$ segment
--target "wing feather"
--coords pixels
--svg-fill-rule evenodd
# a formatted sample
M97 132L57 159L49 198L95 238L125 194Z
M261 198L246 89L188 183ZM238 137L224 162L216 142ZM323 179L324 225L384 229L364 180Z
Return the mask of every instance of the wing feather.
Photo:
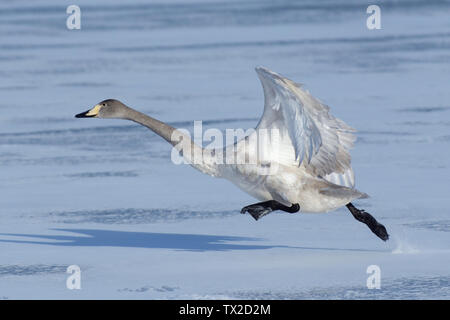
M329 113L330 108L315 98L299 84L292 81L263 67L258 67L256 70L263 86L265 101L264 113L256 129L271 129L276 128L287 134L282 143L282 148L286 148L286 144L291 144L293 150L292 161L298 165L302 165L313 174L324 177L328 176L332 180L340 180L342 185L353 186L354 182L353 173L351 169L351 159L349 151L353 144L356 137L352 134L355 130Z

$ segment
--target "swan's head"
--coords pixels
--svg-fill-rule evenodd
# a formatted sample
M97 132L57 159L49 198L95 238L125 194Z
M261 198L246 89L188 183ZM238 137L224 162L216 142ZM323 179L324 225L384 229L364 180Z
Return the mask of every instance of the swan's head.
M85 112L75 115L76 118L88 118L92 117L97 118L124 118L126 114L128 107L121 102L117 100L113 99L107 99L97 104L89 110Z

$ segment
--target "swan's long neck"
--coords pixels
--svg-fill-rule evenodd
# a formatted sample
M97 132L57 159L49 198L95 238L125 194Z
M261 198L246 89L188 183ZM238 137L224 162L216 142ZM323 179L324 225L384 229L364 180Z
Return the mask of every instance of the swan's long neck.
M163 138L172 145L176 145L176 142L172 142L172 137L173 133L176 129L165 123L160 121L140 112L130 108L127 108L125 119L131 120L144 126L148 128Z
M204 173L214 176L219 176L219 171L215 160L211 153L194 143L189 135L185 132L184 132L156 119L128 107L124 118L140 124L148 128L163 138L173 146L183 157L190 165Z

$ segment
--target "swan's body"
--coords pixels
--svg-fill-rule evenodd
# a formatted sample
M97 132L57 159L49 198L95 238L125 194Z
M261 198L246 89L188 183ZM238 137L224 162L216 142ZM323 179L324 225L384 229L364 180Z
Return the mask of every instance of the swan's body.
M238 165L236 166L229 166L224 170L223 177L229 180L241 189L261 201L274 200L288 206L296 203L300 204L302 212L311 213L321 213L331 211L343 206L355 199L367 196L357 190L332 184L324 179L310 175L303 170L292 166L288 166L280 165L277 175L260 175L257 168L253 168L246 165Z
M249 194L263 202L243 208L242 213L249 212L256 219L274 210L296 212L301 208L301 212L327 212L346 205L355 218L365 223L383 240L387 240L388 236L385 228L366 212L357 209L350 203L355 199L368 197L365 193L360 192L354 188L354 178L349 151L354 141L353 129L329 113L329 108L313 97L298 84L265 68L260 67L256 69L263 86L265 99L264 113L253 133L233 145L226 146L221 152L214 152L197 145L183 132L128 107L116 100L105 100L87 112L77 115L78 117L120 118L134 121L149 128L173 145L193 167L207 174L227 179ZM224 161L225 155L231 155L243 159L256 159L255 161L238 164ZM180 139L189 142L191 152L184 152ZM268 133L267 139L257 145L258 138L263 133ZM202 155L202 161L193 161L195 153Z
M218 175L231 181L241 189L260 200L275 200L288 206L299 202L302 212L312 212L317 213L331 211L343 206L357 198L367 197L367 195L354 189L354 177L348 150L352 147L354 139L353 130L343 122L329 114L329 108L313 97L299 85L262 67L256 69L263 86L265 99L264 113L252 135L258 135L260 130L277 130L279 137L273 137L258 150L266 155L263 163L219 166ZM254 142L258 140L250 136L247 141L243 139L234 146L228 146L226 152L242 153L251 150L257 150L248 141ZM261 166L278 166L274 174L261 174Z

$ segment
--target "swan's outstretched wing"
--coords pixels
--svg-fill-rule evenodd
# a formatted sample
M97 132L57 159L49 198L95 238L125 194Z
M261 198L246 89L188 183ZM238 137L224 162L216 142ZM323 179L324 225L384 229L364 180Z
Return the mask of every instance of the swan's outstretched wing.
M256 129L275 129L279 130L280 137L277 148L279 155L284 163L288 162L303 165L310 173L332 180L343 178L347 180L345 184L353 187L353 173L351 169L351 158L349 152L356 137L352 134L355 130L347 125L342 121L332 116L329 112L329 107L323 104L312 96L298 84L262 67L255 68L264 88L265 104L264 113Z

